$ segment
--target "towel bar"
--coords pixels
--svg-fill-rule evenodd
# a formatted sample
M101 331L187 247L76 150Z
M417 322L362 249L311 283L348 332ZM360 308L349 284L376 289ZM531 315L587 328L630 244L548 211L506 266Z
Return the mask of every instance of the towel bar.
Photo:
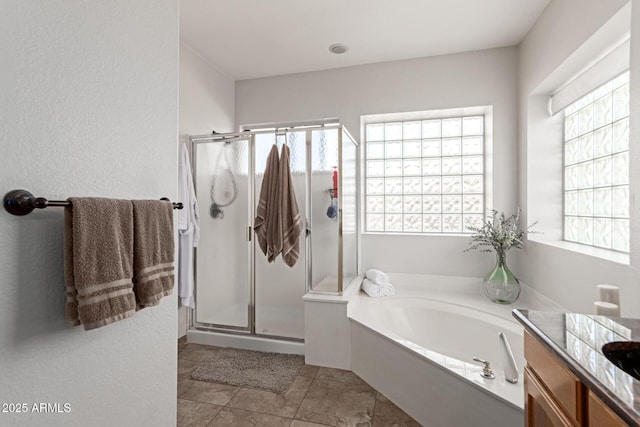
M62 207L71 205L70 201L49 200L42 197L35 197L33 194L26 190L16 189L18 190L11 190L4 196L3 203L5 210L11 214L20 216L29 214L35 209L43 209L47 207ZM183 209L183 204L179 202L177 203L173 202L173 209ZM163 198L160 200L170 200L167 198Z

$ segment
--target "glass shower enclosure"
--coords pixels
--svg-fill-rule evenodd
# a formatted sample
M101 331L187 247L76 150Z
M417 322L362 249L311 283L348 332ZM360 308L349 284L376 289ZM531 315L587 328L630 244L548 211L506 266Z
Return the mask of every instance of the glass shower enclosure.
M190 328L293 340L304 340L304 306L302 298L307 292L341 295L350 284L355 284L358 272L359 231L358 192L358 144L338 122L316 123L279 126L235 133L191 136L192 161L200 221L200 241L196 251L196 308L190 312ZM280 257L270 263L258 245L254 230L254 222L269 152L275 143L280 154L283 144L289 146L292 182L304 227L299 237L299 258L293 267L288 267Z

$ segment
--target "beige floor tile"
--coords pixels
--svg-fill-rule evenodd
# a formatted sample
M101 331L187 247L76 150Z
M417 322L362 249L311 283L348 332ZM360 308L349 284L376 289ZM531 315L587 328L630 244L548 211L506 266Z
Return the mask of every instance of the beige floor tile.
M190 379L190 376L193 369L198 366L202 362L199 362L187 359L178 359L178 371L177 369L178 377L178 384L185 380Z
M195 402L187 400L178 399L177 408L177 426L180 427L194 426L195 427L204 426L210 423L222 408L221 406L198 402Z
M211 354L219 350L219 348L215 347L198 344L189 343L179 347L178 352L178 359L186 359L201 362L206 362L211 360Z
M210 427L287 427L291 424L291 419L284 418L271 415L262 414L233 408L223 408L209 426Z
M418 423L407 414L391 402L386 403L381 401L377 401L375 406L373 427L419 427L422 426Z
M183 380L178 386L178 398L200 402L224 406L231 400L240 389L239 387L210 382L191 380Z
M317 374L320 367L312 365L307 365L305 364L300 370L298 374L298 376L302 376L314 378Z
M310 427L343 426L366 427L420 427L418 423L356 375L349 371L308 365L303 366L290 389L284 395L263 390L239 387L190 379L191 371L209 360L218 347L178 342L178 426L219 426Z
M186 342L182 342L178 341L177 349L178 355L179 357L183 351L184 353L184 351L186 347Z
M332 380L350 384L366 384L363 380L352 372L344 370L331 368L320 367L316 376L316 378Z
M376 392L376 400L380 402L389 403L390 403L390 400L385 397L382 393L378 392Z
M293 420L290 426L291 427L325 427L328 425L324 424L320 424L303 421L297 420Z
M242 388L233 398L228 405L230 407L289 418L293 418L313 380L309 377L297 376L287 393L279 394L270 391L247 388Z
M355 426L362 427L371 425L375 401L375 390L363 383L359 384L323 379L317 377L313 382L294 418L300 420L335 426Z

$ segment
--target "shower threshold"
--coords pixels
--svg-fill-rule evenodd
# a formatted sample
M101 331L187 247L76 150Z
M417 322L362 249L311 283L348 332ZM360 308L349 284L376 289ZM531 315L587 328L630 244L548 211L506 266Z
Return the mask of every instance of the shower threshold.
M304 355L304 343L300 340L282 339L275 337L270 337L250 334L240 335L236 333L220 332L216 332L208 330L194 329L187 330L187 342L192 343L222 347L227 347L258 351Z

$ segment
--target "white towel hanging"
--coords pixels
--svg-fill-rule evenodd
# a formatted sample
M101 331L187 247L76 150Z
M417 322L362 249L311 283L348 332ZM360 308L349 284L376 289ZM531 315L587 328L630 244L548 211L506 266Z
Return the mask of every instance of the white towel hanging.
M179 211L178 216L179 249L178 272L178 291L180 299L182 305L191 308L195 308L194 289L194 273L193 269L194 261L193 257L194 253L193 248L198 246L200 233L199 222L199 211L194 186L188 151L186 143L182 142L180 146L179 176L178 199L183 201L183 209Z

